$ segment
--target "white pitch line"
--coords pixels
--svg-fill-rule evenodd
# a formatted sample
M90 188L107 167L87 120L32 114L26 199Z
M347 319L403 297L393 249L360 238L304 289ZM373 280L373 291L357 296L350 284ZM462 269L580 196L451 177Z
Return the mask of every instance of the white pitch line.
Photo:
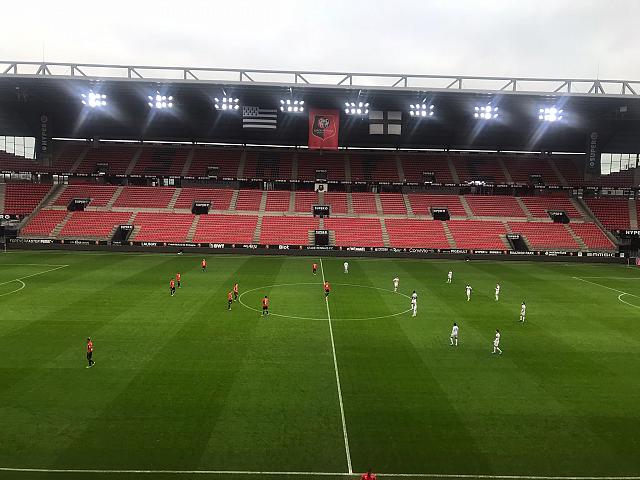
M58 270L62 268L68 267L68 265L61 265L54 268L22 277L0 283L0 286L15 282L22 281L22 280L47 273Z
M630 293L610 287L594 282L585 279L580 277L572 277L572 278L594 285L614 291L620 294L623 294L632 296L640 298L640 295L638 295Z
M216 470L163 470L109 469L61 469L0 467L0 471L8 472L39 473L121 474L145 474L204 475L235 475L268 476L325 476L352 477L354 473L340 472L313 472L305 471L301 472L289 471L264 471ZM557 476L501 475L446 474L426 473L377 473L379 477L422 478L480 479L493 480L640 480L640 476Z
M65 267L70 265L64 264L50 264L30 263L0 263L0 267L7 266L34 266L55 267Z
M346 422L345 417L338 366L337 360L330 312L328 300L328 296L325 296L325 300L330 334L333 357L339 403L342 423L344 441L345 451L349 475L353 473L349 445ZM322 258L320 258L320 262L323 284L324 286L325 280Z

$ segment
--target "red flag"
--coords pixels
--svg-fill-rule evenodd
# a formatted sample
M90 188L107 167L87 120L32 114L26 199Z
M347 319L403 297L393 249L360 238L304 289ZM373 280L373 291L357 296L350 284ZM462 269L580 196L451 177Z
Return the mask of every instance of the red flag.
M309 114L309 141L308 143L309 149L317 149L338 150L339 117L339 110L326 110L310 109Z

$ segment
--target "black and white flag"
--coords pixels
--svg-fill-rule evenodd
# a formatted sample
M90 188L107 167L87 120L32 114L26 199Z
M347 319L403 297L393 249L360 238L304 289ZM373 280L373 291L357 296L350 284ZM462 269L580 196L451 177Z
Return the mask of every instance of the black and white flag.
M402 121L402 111L372 111L369 112L369 133L372 135L401 135Z
M254 106L242 106L242 116L243 128L262 129L277 129L277 109L266 109Z

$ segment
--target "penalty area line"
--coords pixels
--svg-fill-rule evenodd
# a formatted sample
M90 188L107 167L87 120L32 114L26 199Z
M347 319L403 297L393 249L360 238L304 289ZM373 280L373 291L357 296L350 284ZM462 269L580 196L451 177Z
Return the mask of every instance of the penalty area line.
M333 358L336 381L342 425L346 458L349 475L353 473L349 445L347 429L344 410L340 379L336 354L335 345L330 312L328 300L328 296L325 295L325 300L328 320L330 335ZM320 257L320 263L323 285L325 284L325 278L322 259Z
M213 475L279 476L324 476L347 477L354 476L352 472L320 472L270 471L210 470L160 470L112 469L61 469L0 467L0 472L29 473L70 473L87 474L134 474ZM420 478L480 479L489 480L640 480L640 476L546 476L524 475L489 475L455 474L415 473L378 473L379 477Z

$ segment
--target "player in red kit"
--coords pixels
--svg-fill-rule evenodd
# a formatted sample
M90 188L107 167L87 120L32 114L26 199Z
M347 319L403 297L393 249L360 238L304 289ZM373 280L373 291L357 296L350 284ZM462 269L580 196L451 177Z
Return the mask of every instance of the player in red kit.
M170 295L173 296L175 295L175 282L173 278L170 281Z
M93 344L90 337L88 338L87 339L87 351L86 355L88 362L88 366L85 368L89 368L92 367L95 363L92 358L93 352Z
M181 274L178 272L176 275L176 280L178 289L179 288L181 288Z
M202 271L205 272L206 270L207 264L206 259L202 259L201 264Z
M317 265L318 264L314 263L312 265L312 271L315 276L317 273Z
M324 287L325 297L328 297L331 289L328 281L325 281L324 283Z
M228 310L231 310L231 308L233 301L232 292L228 292Z
M262 316L270 314L269 313L269 300L266 294L262 300Z
M237 301L239 296L239 288L238 283L235 283L233 287L233 291L234 299L235 300Z
M361 480L376 480L376 475L372 473L371 469L369 469L367 473L361 475Z

